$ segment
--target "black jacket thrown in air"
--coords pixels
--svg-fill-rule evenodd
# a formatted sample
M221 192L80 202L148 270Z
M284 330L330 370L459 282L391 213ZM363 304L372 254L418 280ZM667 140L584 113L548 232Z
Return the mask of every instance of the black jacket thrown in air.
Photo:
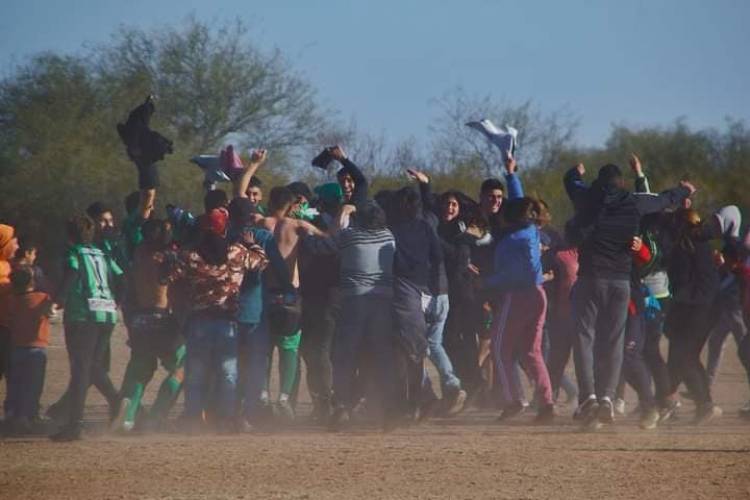
M608 279L629 280L632 268L632 257L630 248L633 237L638 234L641 216L662 211L671 206L677 205L689 195L689 190L684 187L673 188L658 195L644 194L634 194L620 188L604 187L595 181L591 186L587 186L576 168L572 168L565 175L564 180L565 188L575 208L576 213L574 219L579 235L579 276Z
M127 150L128 157L140 168L149 166L163 159L166 154L172 153L172 141L166 138L157 132L150 129L150 120L155 111L155 107L151 95L143 103L131 111L125 124L117 123L117 129L118 133Z

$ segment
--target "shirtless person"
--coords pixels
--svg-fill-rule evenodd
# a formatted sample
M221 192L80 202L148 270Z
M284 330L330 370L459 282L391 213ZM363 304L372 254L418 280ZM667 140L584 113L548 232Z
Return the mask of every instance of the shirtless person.
M185 345L171 310L168 285L160 280L162 266L170 256L171 226L167 221L149 218L154 200L152 195L144 200L147 208L142 227L143 241L135 247L129 282L133 299L129 332L129 344L131 348L131 356L127 366L121 390L123 401L119 414L112 424L113 430L130 431L134 428L137 416L141 408L141 399L160 362L168 373L159 390L158 395L149 415L151 422L156 425L165 420L182 387L184 371Z
M268 216L257 220L256 225L271 232L281 255L287 266L293 287L299 289L298 249L301 237L307 235L322 235L323 233L310 223L289 217L290 210L298 199L288 188L276 187L269 192ZM282 416L287 419L294 419L294 411L289 399L296 383L298 363L298 352L301 336L301 332L298 326L294 326L293 331L276 331L283 326L272 320L269 328L272 344L278 347L280 355L280 392L277 408ZM264 163L267 157L267 152L261 149L253 152L248 166L236 183L234 193L236 197L247 197L247 189L258 168ZM279 283L276 273L266 273L264 280L266 295L264 299L264 315L268 317L269 305L289 287L283 283ZM267 401L269 397L267 389L261 396L262 401Z
M320 236L324 234L310 223L289 217L289 212L297 198L287 187L275 187L270 191L268 210L270 215L261 220L259 225L272 233L288 269L291 282L295 289L299 289L299 246L302 236L311 235ZM294 411L289 399L297 379L298 355L301 333L298 325L294 327L294 331L278 331L279 328L285 328L272 320L269 325L272 342L279 349L280 393L277 408L283 418L294 419ZM271 299L284 289L283 283L278 283L275 274L268 274L266 290ZM266 309L271 302L266 301Z

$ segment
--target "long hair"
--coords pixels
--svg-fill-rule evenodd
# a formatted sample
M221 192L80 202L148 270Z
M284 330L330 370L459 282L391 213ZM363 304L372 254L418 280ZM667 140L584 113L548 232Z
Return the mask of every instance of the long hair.
M523 197L507 201L503 213L505 220L510 226L517 227L527 225L532 223L536 223L539 218L539 205L538 201L530 197Z

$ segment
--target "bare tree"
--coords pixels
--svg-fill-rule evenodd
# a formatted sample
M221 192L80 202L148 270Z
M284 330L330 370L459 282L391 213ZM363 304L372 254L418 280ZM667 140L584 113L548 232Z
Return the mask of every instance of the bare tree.
M535 168L552 166L565 145L573 138L578 122L567 110L561 110L548 114L540 113L530 99L520 104L511 104L493 99L491 95L481 96L470 95L460 87L449 91L439 98L432 100L439 113L430 128L433 164L448 170L455 166L471 161L479 161L483 168L485 175L496 175L501 167L501 159L497 149L480 134L464 125L468 122L488 118L498 125L510 125L519 130L517 157L525 166Z
M166 122L179 143L196 151L218 148L228 137L248 146L260 144L273 149L282 149L312 142L314 137L313 129L319 118L312 87L295 73L278 50L265 53L252 44L248 38L246 27L239 21L215 29L190 18L183 29L161 28L152 32L128 28L121 29L115 36L113 42L95 51L98 73L110 88L110 93L123 99L133 99L136 91L141 99L146 93L155 92L159 98L159 118Z

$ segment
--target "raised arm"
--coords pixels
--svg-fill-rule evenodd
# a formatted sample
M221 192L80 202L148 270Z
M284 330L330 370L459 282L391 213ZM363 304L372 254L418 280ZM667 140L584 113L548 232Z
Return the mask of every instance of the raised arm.
M636 204L636 208L641 216L661 212L670 207L680 205L684 200L692 195L696 189L692 184L686 181L682 181L679 186L656 195L643 193L636 193L634 197Z
M422 203L424 210L433 212L437 215L439 213L439 209L436 197L432 192L429 178L425 173L415 169L407 169L407 175L418 182L419 190Z
M579 163L567 171L563 178L564 186L569 198L576 208L582 201L583 196L585 196L589 189L589 187L582 178L585 173L585 167L583 163Z
M156 188L151 188L149 189L141 189L139 201L138 214L143 221L149 219L154 209L156 196Z
M649 183L647 178L644 173L639 157L635 154L631 154L629 164L636 177L635 178L635 193L651 193Z
M351 176L354 183L354 186L350 202L359 208L361 208L367 200L368 192L368 181L356 164L349 159L341 146L335 146L331 151L332 156L344 166Z
M506 171L505 176L508 194L508 199L511 200L521 198L524 196L524 192L520 178L517 174L518 167L514 158L510 157L505 161L505 167Z
M264 164L267 159L267 150L263 149L257 149L252 152L249 163L242 173L234 182L234 197L241 198L247 197L246 193L252 178L255 174L260 166Z

